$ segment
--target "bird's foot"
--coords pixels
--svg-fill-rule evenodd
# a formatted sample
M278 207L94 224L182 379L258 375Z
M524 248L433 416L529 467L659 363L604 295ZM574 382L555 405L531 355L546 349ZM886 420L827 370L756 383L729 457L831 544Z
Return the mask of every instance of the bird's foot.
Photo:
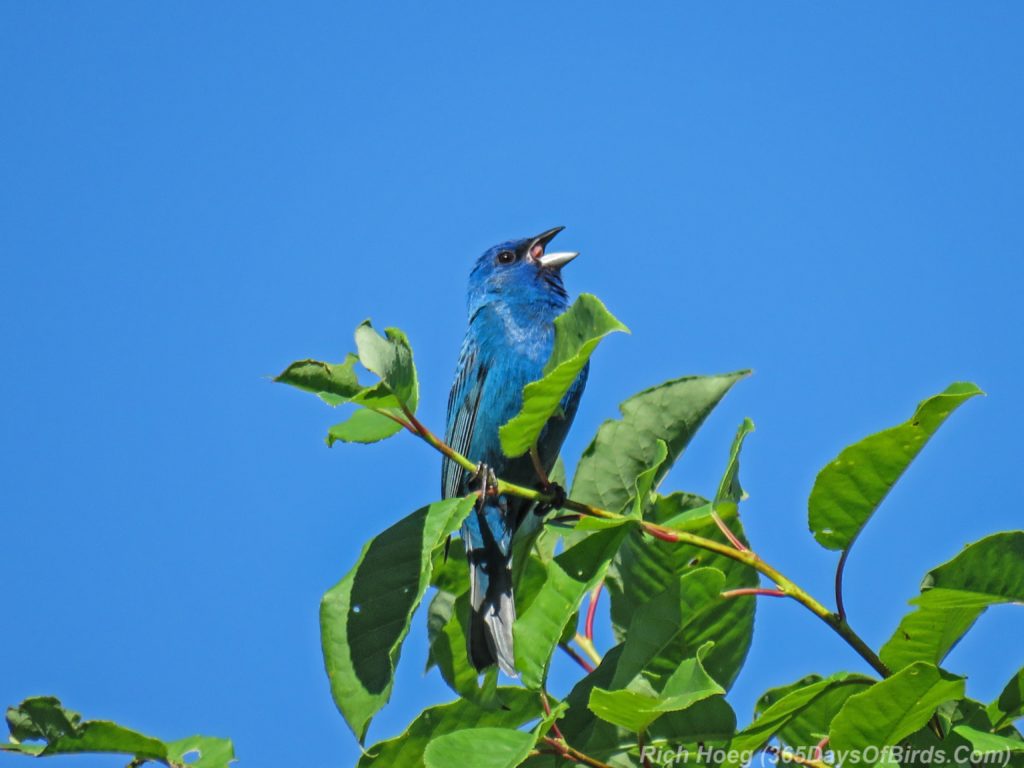
M487 464L480 462L472 474L469 479L470 483L480 482L479 491L481 508L490 493L496 492L498 483L496 475L492 468Z
M565 489L560 484L552 482L547 482L541 488L542 492L552 497L544 504L550 509L560 509L564 506L567 496Z

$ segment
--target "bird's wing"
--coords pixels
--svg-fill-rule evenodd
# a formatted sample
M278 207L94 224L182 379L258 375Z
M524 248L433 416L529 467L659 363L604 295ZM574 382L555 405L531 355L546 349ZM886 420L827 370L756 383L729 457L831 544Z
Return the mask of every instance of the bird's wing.
M479 352L479 347L471 337L467 336L461 351L456 377L450 393L447 412L446 443L460 454L467 455L471 443L487 368ZM444 499L463 495L462 481L463 468L445 456L442 462L442 492Z

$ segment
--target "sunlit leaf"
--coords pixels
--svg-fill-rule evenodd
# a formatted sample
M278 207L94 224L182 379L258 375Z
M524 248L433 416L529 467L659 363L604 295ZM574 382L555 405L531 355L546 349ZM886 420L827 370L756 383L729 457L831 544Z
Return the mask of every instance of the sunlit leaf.
M951 385L943 392L921 402L910 419L902 424L872 435L846 448L818 473L809 500L809 526L817 541L828 549L841 550L849 548L864 526L909 465L950 414L965 401L983 393L974 383L958 382Z
M1024 531L1013 531L994 534L968 546L951 560L928 573L922 583L922 594L910 602L917 608L902 618L899 626L880 652L881 659L894 671L917 661L925 661L938 665L983 612L992 604L1024 601Z
M387 328L383 337L374 330L368 320L358 326L355 332L355 339L359 355L359 360L363 366L380 377L381 381L396 398L410 410L415 412L418 402L418 381L411 348L405 334L397 328Z
M569 548L546 564L546 577L542 586L530 604L517 619L513 628L516 665L525 685L532 688L539 688L545 679L551 656L584 595L604 573L628 528L622 526L609 530L596 532Z
M987 708L988 715L995 729L1010 722L1024 714L1024 668L1022 668L1010 679L998 697Z
M740 754L759 751L777 734L784 730L799 715L832 690L839 687L854 686L861 688L865 685L863 677L840 673L827 678L818 680L806 685L795 687L791 686L789 691L761 711L751 724L735 735L728 748ZM725 762L725 766L739 766L741 762L734 760Z
M309 359L295 362L289 365L274 381L287 384L318 395L327 403L335 406L345 402L363 389L358 380L353 366L359 361L355 354L348 354L342 363L335 364Z
M612 510L620 510L627 504L637 477L656 463L658 440L665 441L668 453L666 460L660 463L652 486L656 488L686 447L707 416L735 383L748 375L748 370L714 376L693 376L672 380L636 394L620 405L622 419L605 421L581 458L574 475L570 496L577 501Z
M778 739L788 747L810 749L820 744L828 734L830 723L849 697L864 690L875 682L872 678L857 674L840 673L825 679L818 675L812 675L788 685L771 689L762 694L755 706L755 722L746 732L758 734L760 739L767 733ZM775 709L771 708L794 692L798 695ZM810 690L813 695L808 697L806 690L812 686L819 686ZM762 725L756 724L764 717Z
M368 409L360 409L355 411L344 421L331 427L328 432L327 443L331 447L336 441L362 443L370 443L379 441L387 438L402 430L402 425L382 414Z
M502 449L507 456L519 456L530 450L549 420L558 410L563 399L601 340L615 331L629 332L627 328L612 315L597 298L589 294L581 294L565 313L555 319L555 337L551 356L544 369L542 378L527 385L524 390L522 407L519 413L498 430Z
M879 748L896 744L925 725L942 703L964 697L964 679L949 674L926 662L916 662L888 678L849 698L831 723L829 747L834 751L862 750L868 747Z

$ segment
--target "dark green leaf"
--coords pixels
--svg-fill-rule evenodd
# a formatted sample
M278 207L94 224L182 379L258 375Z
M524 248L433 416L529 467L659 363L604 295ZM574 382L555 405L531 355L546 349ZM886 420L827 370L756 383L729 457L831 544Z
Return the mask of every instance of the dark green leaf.
M597 298L589 294L581 294L565 313L555 319L555 337L551 356L544 369L542 378L527 385L524 390L522 407L519 413L498 430L503 452L512 457L523 455L533 446L547 422L558 410L563 399L601 340L612 332L628 332L627 328L614 317Z
M716 376L686 377L669 381L633 396L621 404L622 419L605 421L584 453L575 472L570 496L577 501L612 510L622 509L627 503L634 487L635 478L654 465L658 450L657 440L666 442L668 457L660 466L652 484L656 487L683 451L710 412L737 381L748 375L749 370Z
M515 645L516 667L522 676L523 683L532 689L541 687L546 676L550 659L571 617L585 594L604 573L628 528L622 527L596 532L563 552L545 565L546 579L529 605L517 619L513 628Z
M412 614L422 599L430 580L433 553L459 526L474 505L474 497L436 502L415 512L392 526L365 545L354 568L323 597L320 614L323 654L334 700L352 730L361 741L372 717L389 699L401 645L408 631Z
M862 750L868 747L879 748L896 744L925 725L941 704L964 696L964 679L949 674L926 662L916 662L888 678L849 698L831 723L829 748L838 752L845 750Z
M867 682L862 676L839 673L828 678L816 680L806 685L787 686L787 690L772 703L763 708L753 722L736 735L730 743L730 749L740 753L759 751L777 734L783 731L801 714L834 689L852 687L856 690L862 689ZM731 766L740 765L736 760L726 764Z
M846 448L818 474L809 499L809 526L817 541L828 549L841 550L849 548L864 526L909 465L954 409L970 398L984 393L973 383L959 382L951 385L943 392L924 400L907 422L872 435Z
M460 730L438 736L428 743L424 755L425 768L451 768L458 765L471 765L475 768L516 768L527 758L536 741L536 735L508 728L480 727Z
M483 709L468 701L460 700L447 704L431 707L423 711L400 736L370 746L358 763L358 768L425 768L424 755L427 745L432 739L461 730L483 727L517 728L543 715L538 694L520 688L504 687L497 690L505 708L491 710ZM468 755L461 763L467 766L475 765Z
M174 768L183 768L187 765L197 768L225 768L235 758L230 740L211 737L195 736L169 743L142 734L109 721L83 721L78 713L63 708L59 700L53 697L33 697L7 710L7 720L13 742L0 743L0 750L38 756L84 753L107 753L129 755L139 760L157 761ZM42 744L19 743L32 740L46 742Z
M688 605L682 613L677 597L669 594L663 599L668 615L678 619L671 639L667 639L660 653L666 668L695 655L698 648L710 639L716 643L703 662L709 673L727 689L737 675L751 643L756 602L754 597L720 598L720 591L758 585L758 574L753 569L729 558L687 545L662 542L639 532L630 532L620 549L606 580L611 604L611 618L618 637L623 638L640 610L670 587L678 587L679 577L708 566L724 574L724 584L687 595ZM700 497L681 493L657 498L647 517L654 522L722 542L727 540L712 519L710 504ZM725 522L742 541L743 531L733 508L722 510Z
M871 678L855 674L833 675L822 689L815 691L813 698L794 711L786 713L783 724L772 734L783 744L791 748L813 749L828 735L830 723L849 697L864 690L875 682ZM761 717L773 705L792 693L823 681L819 675L812 675L792 684L769 690L760 697L755 707L755 718Z

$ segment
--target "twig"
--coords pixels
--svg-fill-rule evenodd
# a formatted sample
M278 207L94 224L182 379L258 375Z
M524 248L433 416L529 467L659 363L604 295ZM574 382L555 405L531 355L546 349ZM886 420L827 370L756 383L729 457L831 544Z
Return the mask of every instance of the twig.
M716 512L712 509L711 516L717 526L737 550L742 551L748 551L748 547L736 536Z
M841 552L837 567L835 577L835 597L837 609L836 613L840 621L846 621L846 612L843 599L843 578L845 566L851 547L849 546Z
M585 672L589 673L593 672L595 668L589 663L574 649L566 643L560 641L559 647L576 662Z
M737 589L729 590L722 592L720 596L724 598L730 598L749 595L767 596L776 597L788 597L787 593L777 589L763 588L739 588Z
M546 692L542 690L540 693L541 702L546 716L550 717L552 716L552 712ZM551 730L557 738L564 742L565 742L565 738L555 720L552 720Z
M576 642L595 666L600 664L602 660L601 656L597 651L591 640L577 632L574 638Z
M534 469L542 485L546 487L550 485L550 480L542 465L536 443L534 443L529 452Z
M778 591L798 602L825 623L850 646L877 672L885 678L893 674L877 655L838 613L834 613L750 550L740 550L728 544L680 530L675 530L647 521L641 521L641 527L647 533L662 541L685 544L722 555L753 568L776 584ZM469 472L475 471L478 466L438 438L416 419L410 410L404 409L410 431ZM549 502L553 500L551 496L535 489L507 482L499 478L491 493L515 495L532 501ZM623 520L623 515L566 498L563 508L590 516L608 520Z
M590 599L585 621L584 636L593 643L594 624L598 602L604 585L604 581L600 580L591 592Z
M544 742L553 747L560 756L570 758L576 761L595 768L612 768L607 764L599 761L571 747L563 740L554 739L549 737L544 737Z

